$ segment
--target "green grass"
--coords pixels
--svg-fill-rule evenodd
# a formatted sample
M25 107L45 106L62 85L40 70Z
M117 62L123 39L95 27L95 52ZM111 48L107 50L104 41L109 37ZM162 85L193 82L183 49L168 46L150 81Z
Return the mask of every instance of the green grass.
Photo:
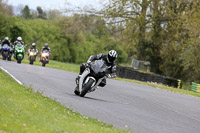
M76 64L69 63L65 63L57 61L51 60L51 58L48 64L46 64L46 68L47 67L58 69L69 71L79 73L80 65ZM43 63L39 62L39 57L37 57L36 62L35 60L34 65L42 66L42 64ZM28 56L24 56L26 57L22 60L22 64L23 63L29 64Z
M84 116L72 111L66 107L63 106L59 103L55 101L43 96L39 93L33 92L31 88L27 88L18 84L6 74L0 70L0 133L10 132L25 133L33 133L37 132L46 133L125 133L129 131L119 130L112 126Z

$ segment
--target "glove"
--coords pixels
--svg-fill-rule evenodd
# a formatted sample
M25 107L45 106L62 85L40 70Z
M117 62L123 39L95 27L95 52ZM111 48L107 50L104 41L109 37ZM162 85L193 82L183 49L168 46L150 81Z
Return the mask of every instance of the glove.
M111 73L113 74L108 74L107 73L106 78L113 78L117 76L115 73Z
M92 62L89 60L88 59L87 64L90 64Z
M90 64L89 63L85 63L85 67L90 67Z

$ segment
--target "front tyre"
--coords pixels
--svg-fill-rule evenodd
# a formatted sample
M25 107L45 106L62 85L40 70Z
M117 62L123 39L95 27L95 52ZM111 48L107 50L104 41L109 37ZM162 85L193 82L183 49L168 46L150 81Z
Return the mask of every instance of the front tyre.
M42 66L45 67L46 63L46 59L44 58L43 57Z
M34 60L33 62L33 58L30 57L30 63L29 64L33 65Z
M7 57L3 56L3 60L6 60L6 58Z
M44 62L43 61L42 66L45 67L46 63Z
M75 94L77 95L81 94L80 93L78 89L78 84L74 91Z
M11 56L13 55L10 55L7 60L10 61L11 61Z
M80 94L81 97L84 97L89 90L90 90L92 85L95 81L93 79L89 79L89 80L83 88Z
M29 64L33 65L33 61L31 60Z
M19 57L18 56L17 63L21 64L22 59L23 58Z

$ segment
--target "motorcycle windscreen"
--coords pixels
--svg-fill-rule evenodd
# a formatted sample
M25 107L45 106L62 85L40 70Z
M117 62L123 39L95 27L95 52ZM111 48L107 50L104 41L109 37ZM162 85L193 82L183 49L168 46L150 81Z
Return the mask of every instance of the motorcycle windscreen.
M4 44L3 47L4 50L9 50L10 46L9 48L8 44Z
M101 73L105 73L107 69L107 67L104 61L102 60L96 60L95 62L91 64L91 69L93 70L95 74Z
M41 53L49 53L49 51L47 50L45 50Z
M17 47L21 47L24 46L20 43L17 43L16 45Z

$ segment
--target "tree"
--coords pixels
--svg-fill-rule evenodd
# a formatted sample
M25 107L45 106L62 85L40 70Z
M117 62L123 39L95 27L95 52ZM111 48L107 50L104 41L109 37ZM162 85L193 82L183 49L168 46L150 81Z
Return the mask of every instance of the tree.
M39 5L37 8L38 14L38 18L45 19L46 19L46 15L47 17L46 13L46 11L45 13Z
M47 18L52 20L55 19L60 18L62 15L60 11L58 10L49 10L48 13Z
M29 6L27 4L21 12L21 16L26 19L28 19L32 18L32 14L30 12Z
M1 12L7 15L12 16L13 14L13 7L12 6L7 4L7 1L1 0L0 1L0 12Z
M188 77L182 79L187 80L191 82L193 81L198 82L200 82L200 59L200 30L199 32L200 22L199 18L200 16L200 2L196 0L195 0L188 4L190 5L185 9L185 13L181 18L182 26L184 30L182 30L181 38L182 40L182 49L180 55L180 59L183 60L182 64L184 77Z
M158 36L161 29L160 25L161 23L162 22L158 21L160 16L159 14L161 7L158 3L159 3L159 1L147 0L134 0L136 1L130 0L110 0L110 2L108 6L104 10L104 16L110 19L112 24L119 27L124 27L124 29L119 39L121 39L122 43L122 44L126 45L127 49L129 49L129 57L134 57L140 60L147 60L151 62L151 66L152 70L153 71L157 73L161 73L159 67L161 60L160 53L159 53L161 45L160 43L155 41L156 40L161 37ZM123 29L123 28L116 28L119 29Z
M11 38L11 42L17 41L16 40L18 36L22 36L24 32L22 29L17 26L13 26L15 27L10 28Z
M8 27L8 18L4 15L1 13L0 14L0 40L6 36L8 36L9 32Z

